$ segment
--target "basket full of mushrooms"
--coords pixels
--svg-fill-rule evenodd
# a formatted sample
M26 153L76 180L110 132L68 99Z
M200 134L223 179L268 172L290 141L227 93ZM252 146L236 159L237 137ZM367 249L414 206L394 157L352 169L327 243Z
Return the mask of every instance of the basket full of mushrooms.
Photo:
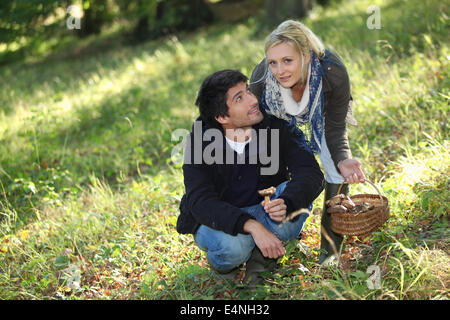
M338 190L337 195L326 201L327 212L331 215L331 228L335 233L352 236L365 236L373 232L389 219L389 208L388 199L381 194L376 186L371 181L365 180L374 187L378 194L357 194L350 197L339 193L344 183L342 183Z

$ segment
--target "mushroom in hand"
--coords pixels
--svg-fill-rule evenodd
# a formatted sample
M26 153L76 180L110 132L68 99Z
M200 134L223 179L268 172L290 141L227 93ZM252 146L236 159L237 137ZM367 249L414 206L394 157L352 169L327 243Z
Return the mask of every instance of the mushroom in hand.
M272 186L272 187L266 189L260 190L258 192L261 196L265 197L265 202L266 204L270 202L270 196L271 196L276 193L276 188Z

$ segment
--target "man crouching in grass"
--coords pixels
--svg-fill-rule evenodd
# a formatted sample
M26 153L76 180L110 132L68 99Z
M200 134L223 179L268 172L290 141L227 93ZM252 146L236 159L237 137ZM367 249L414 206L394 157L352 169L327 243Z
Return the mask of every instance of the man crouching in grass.
M254 284L260 281L257 276L260 272L272 271L276 265L276 259L286 253L282 242L298 237L309 214L304 213L286 221L291 213L302 208L312 208L313 202L323 189L324 178L318 164L306 143L302 143L290 131L283 121L267 114L259 108L258 100L249 90L246 76L236 70L223 70L212 74L203 81L196 102L201 115L194 123L192 131L188 136L183 167L184 181L186 192L181 201L177 227L178 233L193 234L195 242L201 250L206 251L208 262L220 278L235 279L242 264L246 262L246 278ZM275 192L267 203L257 191L276 186Z

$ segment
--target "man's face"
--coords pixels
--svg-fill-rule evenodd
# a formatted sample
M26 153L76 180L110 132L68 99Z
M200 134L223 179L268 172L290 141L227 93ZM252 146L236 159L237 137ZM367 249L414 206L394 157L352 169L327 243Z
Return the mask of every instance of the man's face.
M228 90L226 100L228 108L228 116L220 116L216 118L219 123L221 123L224 129L236 129L241 128L243 129L248 128L262 121L263 119L263 115L260 110L257 98L249 89L248 85L244 82L241 82Z

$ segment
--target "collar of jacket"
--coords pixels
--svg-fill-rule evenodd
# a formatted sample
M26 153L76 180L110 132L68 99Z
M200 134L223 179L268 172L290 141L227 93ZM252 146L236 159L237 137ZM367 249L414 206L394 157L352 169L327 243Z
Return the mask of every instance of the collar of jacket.
M265 150L271 150L271 139L268 138L267 145L258 143L259 139L259 129L270 129L273 117L273 116L267 114L261 107L260 110L263 114L263 120L252 127L256 132L257 138L253 139L251 143L257 143L256 149L250 147L248 156L249 158L258 157L259 154L265 154L268 152ZM202 125L202 133L198 132L197 138L200 138L202 141L202 150L215 141L209 141L202 138L207 129L214 129L219 130L222 134L222 139L221 143L217 144L216 146L229 152L234 153L235 151L230 147L226 141L224 131L221 125L217 123L212 124L204 120L200 115L195 121L201 121ZM232 167L232 165L218 166L223 168L219 170L229 170L228 167ZM194 124L192 127L192 134L194 131ZM258 167L259 165L259 161L257 161ZM226 174L226 172L222 172L222 174ZM223 154L226 156L227 152ZM252 152L256 151L256 153Z
M221 125L217 123L212 124L204 120L200 115L195 121L202 121L202 131L201 135L203 136L204 132L209 129L218 129L222 133L223 139L223 143L219 145L223 148L231 150L231 152L234 152L228 144L225 139L224 131ZM259 123L251 127L257 131L259 129L271 129L272 116L267 114L261 107L260 110L263 114L263 120ZM225 164L223 165L214 166L214 167L219 175L225 177L224 181L228 181L226 177L230 175L233 165L234 164ZM270 151L270 144L271 142L269 138L268 145L261 145L262 149L258 147L257 150L257 154L264 152L268 147ZM221 198L227 190L228 186L226 184L221 193ZM203 149L208 144L212 143L212 141L203 141ZM262 165L257 160L256 164L258 168ZM251 158L258 155L252 154L247 155ZM192 132L194 132L194 124L192 127Z
M326 94L332 91L332 89L331 85L327 76L327 72L330 71L333 66L339 66L339 68L345 67L342 62L338 55L333 51L329 49L325 49L325 54L320 58L320 62L322 67L323 78L322 76L323 82L323 93Z

